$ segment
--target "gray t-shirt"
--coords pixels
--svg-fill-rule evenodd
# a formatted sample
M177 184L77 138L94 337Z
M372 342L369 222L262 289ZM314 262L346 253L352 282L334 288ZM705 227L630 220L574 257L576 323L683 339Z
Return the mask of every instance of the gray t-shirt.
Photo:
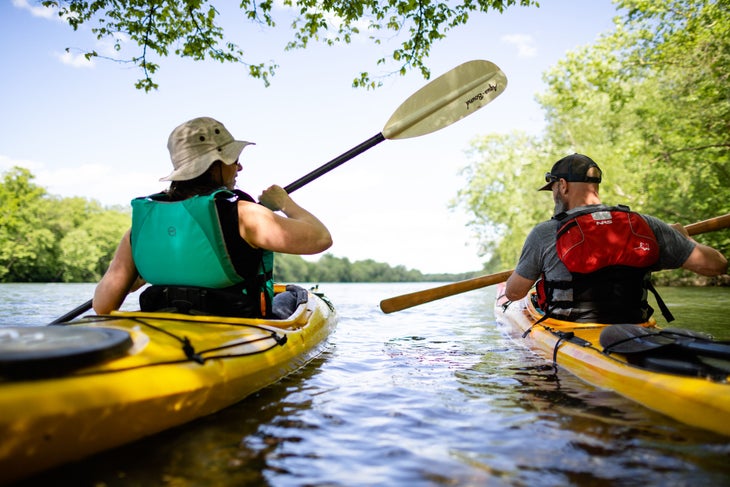
M556 220L548 220L535 226L529 234L524 244L515 272L526 279L536 280L544 273L547 280L552 281L572 281L571 274L559 258L556 249L556 236L559 224ZM653 271L678 268L685 262L695 247L695 243L685 237L679 232L667 224L656 218L641 214L656 236L660 251L659 260L651 269ZM565 290L555 289L553 297L557 300L572 301L572 289ZM605 209L605 205L589 205L568 210L568 215L587 208ZM571 310L555 310L555 315L567 316Z

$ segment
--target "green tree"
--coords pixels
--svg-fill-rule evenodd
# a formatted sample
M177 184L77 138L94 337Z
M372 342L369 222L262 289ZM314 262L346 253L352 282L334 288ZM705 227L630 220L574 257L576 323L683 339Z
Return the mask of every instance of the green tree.
M81 224L64 234L60 242L61 254L59 258L59 266L62 272L61 277L64 282L89 282L98 281L106 270L113 257L115 251L123 234L131 225L131 217L129 213L115 210L100 210L86 216Z
M352 282L351 265L350 261L346 258L339 259L328 252L318 259L318 264L314 270L315 271L313 277L316 282Z
M611 165L606 167L608 197L615 201L625 200L633 207L673 222L687 223L727 213L730 196L730 98L728 94L728 73L730 69L730 9L725 1L665 0L661 1L625 0L617 3L625 10L622 24L595 45L580 51L559 64L547 77L549 91L542 101L552 107L549 129L553 144L568 148L574 140ZM722 232L701 237L708 244L727 249L730 240Z
M53 262L54 236L52 231L48 228L45 216L48 206L45 198L46 190L32 183L34 177L27 168L14 167L5 174L0 189L0 251L0 281L30 281L39 269L47 269ZM45 271L44 276L50 275Z
M312 268L314 265L304 260L300 255L284 254L277 253L275 257L274 270L274 278L276 282L311 282Z
M59 260L61 271L61 280L65 282L87 282L98 280L99 276L97 269L100 260L102 256L102 252L91 237L88 232L80 228L76 228L67 233L61 240L59 244L61 252Z
M403 266L392 267L385 263L377 262L371 259L352 262L346 258L340 258L328 253L319 258L315 263L306 261L299 255L277 254L275 262L274 276L276 282L285 283L353 282L404 282L437 281L447 282L475 277L477 272L462 274L450 274L424 275L419 270L407 269Z
M0 189L0 282L85 282L98 280L109 264L121 236L131 223L130 212L104 208L97 202L80 198L62 198L49 195L46 190L32 183L34 177L28 169L15 167L4 174Z
M468 155L470 163L462 172L469 184L458 192L451 207L462 205L467 208L471 216L467 224L474 232L479 243L479 254L488 256L489 264L484 270L494 272L513 264L515 256L519 254L523 240L534 222L549 218L551 207L535 204L536 190L545 173L544 162L546 155L538 138L516 132L506 135L490 135L474 141Z
M385 2L336 0L324 2L309 0L285 0L281 9L272 1L241 0L240 9L252 28L274 28L278 22L275 15L289 24L294 37L284 46L285 50L305 48L312 42L322 42L329 45L340 43L350 44L355 38L364 38L376 44L396 36L406 37L387 59L383 57L376 60L376 64L394 63L393 71L404 75L408 69L418 69L427 80L431 74L426 63L432 44L446 37L447 32L468 22L472 14L494 11L501 13L510 6L538 6L537 0L465 0L460 3L425 0L417 2L398 0L389 0ZM75 31L82 25L91 24L91 30L98 39L110 39L118 52L122 50L122 39L129 39L138 46L139 52L126 61L142 69L143 77L137 81L136 88L148 91L159 87L152 77L160 67L155 57L164 57L170 54L195 60L211 59L222 62L240 63L247 66L249 75L263 80L266 85L278 66L273 62L250 62L243 48L227 39L221 24L220 13L212 0L41 0L44 6L56 9ZM380 84L372 79L366 70L353 80L353 86L374 88ZM100 56L95 50L84 53L88 58Z

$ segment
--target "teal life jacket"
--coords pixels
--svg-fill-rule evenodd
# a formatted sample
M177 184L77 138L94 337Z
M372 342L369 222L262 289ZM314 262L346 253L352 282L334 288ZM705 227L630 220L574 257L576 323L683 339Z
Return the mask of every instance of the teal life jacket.
M238 306L242 314L264 317L270 315L274 292L273 271L274 254L270 251L251 247L240 235L239 230L237 205L239 200L254 202L253 198L243 192L220 189L206 195L198 195L184 200L172 201L165 192L131 200L133 212L131 238L132 255L139 275L154 287L181 288L196 288L224 290L236 295L230 297L239 303L243 294L246 306ZM203 310L214 314L217 310Z

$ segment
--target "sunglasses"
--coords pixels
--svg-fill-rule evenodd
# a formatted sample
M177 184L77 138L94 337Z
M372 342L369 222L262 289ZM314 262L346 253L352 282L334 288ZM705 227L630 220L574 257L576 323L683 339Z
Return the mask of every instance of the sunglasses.
M559 177L554 175L549 172L545 173L545 182L547 183L551 183L559 181L560 178Z

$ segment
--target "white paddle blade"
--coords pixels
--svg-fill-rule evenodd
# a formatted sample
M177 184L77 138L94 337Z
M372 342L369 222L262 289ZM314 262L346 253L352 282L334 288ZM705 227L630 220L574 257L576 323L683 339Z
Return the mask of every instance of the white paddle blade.
M502 93L507 85L507 79L504 73L493 63L483 60L474 60L462 64L451 70L429 83L411 96L398 107L386 124L381 134L387 139L401 139L415 137L434 132L456 122L480 109Z

